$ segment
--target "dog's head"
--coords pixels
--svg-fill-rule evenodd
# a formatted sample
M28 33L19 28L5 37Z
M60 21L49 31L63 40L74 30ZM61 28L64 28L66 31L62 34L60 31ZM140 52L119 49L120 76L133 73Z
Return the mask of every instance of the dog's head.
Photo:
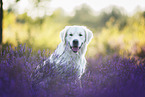
M83 26L66 26L61 32L60 36L63 43L67 45L69 45L70 49L75 53L79 52L80 48L81 50L82 45L87 44L90 42L93 36L92 32L90 30Z

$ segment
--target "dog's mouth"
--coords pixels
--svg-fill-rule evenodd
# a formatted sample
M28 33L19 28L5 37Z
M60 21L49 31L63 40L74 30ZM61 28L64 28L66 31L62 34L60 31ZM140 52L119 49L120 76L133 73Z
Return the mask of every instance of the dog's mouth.
M81 47L76 46L72 46L72 48L70 45L70 47L74 53L77 53Z
M83 42L80 47L78 46L70 46L70 47L74 53L77 53L81 48L83 44Z

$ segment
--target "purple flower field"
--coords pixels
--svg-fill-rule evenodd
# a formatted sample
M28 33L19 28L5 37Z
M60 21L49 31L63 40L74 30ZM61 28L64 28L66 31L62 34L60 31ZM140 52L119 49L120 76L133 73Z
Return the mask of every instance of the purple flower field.
M145 97L145 59L136 57L128 58L122 57L118 55L99 56L99 57L88 59L87 69L85 73L82 77L81 80L82 88L79 86L77 82L72 79L64 79L60 77L57 73L49 64L49 63L43 68L39 71L39 75L37 75L38 72L37 72L35 68L45 60L48 56L45 55L46 51L39 51L34 53L31 49L27 48L21 45L13 50L11 46L7 47L4 51L0 53L0 97ZM35 74L36 72L37 77L32 79L32 74Z

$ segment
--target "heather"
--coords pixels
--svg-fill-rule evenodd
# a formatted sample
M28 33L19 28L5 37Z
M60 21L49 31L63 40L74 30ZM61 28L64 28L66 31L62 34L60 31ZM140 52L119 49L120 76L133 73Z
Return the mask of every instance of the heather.
M102 4L107 4L107 2L92 0L89 1L85 0L73 0L69 2L61 2L69 7L72 7L68 4L75 5L70 2L76 2L82 1L87 3L82 4L76 3L76 6L71 13L66 12L66 10L60 7L56 9L51 8L51 1L62 1L60 0L1 0L0 5L1 10L0 13L0 97L145 97L145 27L145 10L140 4L145 3L145 1L140 2L136 0L131 1L135 3L126 2L125 0L121 0L116 2L108 3L112 5L106 6L102 6ZM76 25L85 26L90 29L93 33L93 38L87 47L87 51L86 55L87 63L86 71L81 79L81 87L79 82L75 78L71 76L75 71L71 68L68 72L64 72L66 77L60 76L59 69L53 68L53 64L48 63L44 66L41 64L51 55L57 47L57 45L62 41L59 37L61 31L67 26L71 26L72 25ZM129 12L120 5L118 5L120 1L124 2L124 4L128 6L127 8L133 7L132 4L139 4L137 8L133 8L132 13ZM99 11L94 10L93 6L90 6L90 2L100 5L95 7ZM98 9L99 6L104 7L103 9ZM39 64L40 69L36 69Z
M41 64L47 57L49 57L48 51L42 50L37 51L39 52L34 52L29 48L25 46L27 45L20 45L17 47L13 48L10 46L6 46L0 54L0 97L144 97L145 95L145 59L135 56L131 56L127 57L116 54L107 55L103 56L103 55L96 56L92 58L87 58L87 69L85 73L81 78L82 88L81 88L75 80L71 79L65 79L60 76L59 75L51 66L49 63L38 71L36 69L37 65ZM32 74L36 76L32 78Z

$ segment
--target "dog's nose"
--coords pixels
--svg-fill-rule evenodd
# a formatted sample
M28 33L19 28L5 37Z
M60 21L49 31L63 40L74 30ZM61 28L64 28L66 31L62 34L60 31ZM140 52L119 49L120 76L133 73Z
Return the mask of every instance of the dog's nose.
M78 46L78 40L76 39L74 40L73 41L73 46Z

